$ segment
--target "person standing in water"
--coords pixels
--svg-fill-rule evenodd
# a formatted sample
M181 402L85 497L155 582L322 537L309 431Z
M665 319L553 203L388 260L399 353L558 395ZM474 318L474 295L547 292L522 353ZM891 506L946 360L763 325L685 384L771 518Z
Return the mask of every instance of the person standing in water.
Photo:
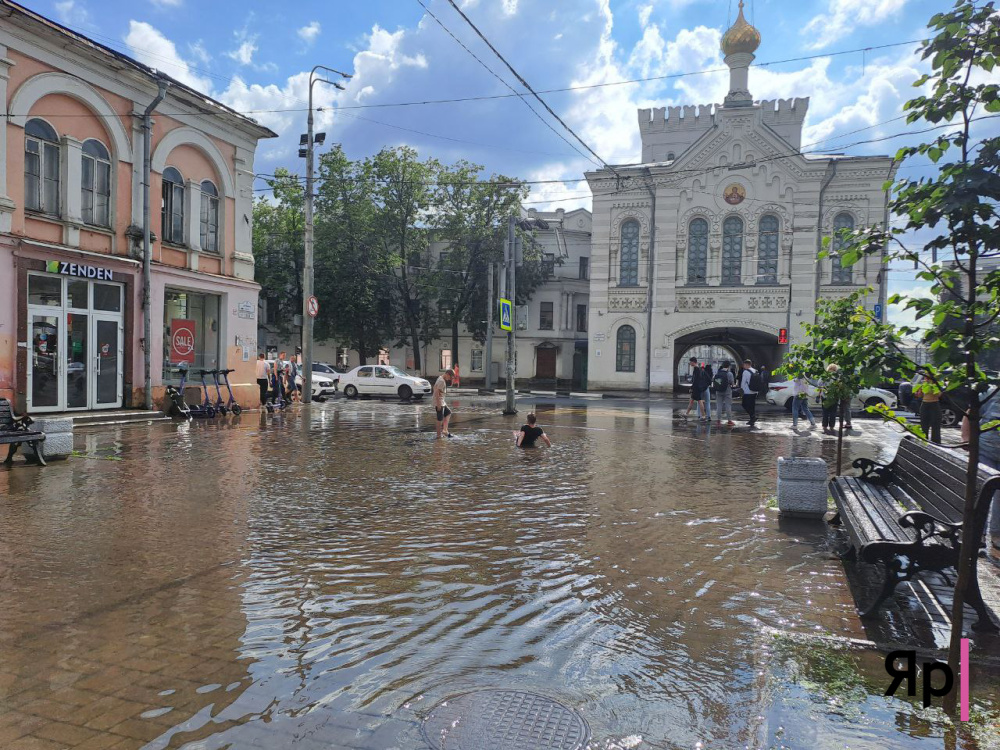
M450 417L452 412L446 403L445 397L447 390L447 386L451 383L453 375L452 370L445 370L443 374L438 378L433 387L433 404L436 412L437 428L437 432L436 436L438 440L444 435L448 437L452 437L449 428Z
M535 413L529 413L527 417L527 423L521 426L520 431L514 432L515 440L515 445L520 448L533 448L539 438L549 447L551 447L551 441L541 428L536 425L537 419Z

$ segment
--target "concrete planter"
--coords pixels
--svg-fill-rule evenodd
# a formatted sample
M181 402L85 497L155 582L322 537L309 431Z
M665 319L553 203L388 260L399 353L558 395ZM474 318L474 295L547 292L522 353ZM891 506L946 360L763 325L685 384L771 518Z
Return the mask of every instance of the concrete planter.
M778 480L777 497L780 514L787 516L811 518L822 518L827 511L828 491L828 469L825 461L820 458L789 458L779 457L777 466Z
M48 419L35 417L31 429L46 433L46 439L41 445L45 461L64 459L71 455L73 448L73 420L64 418Z

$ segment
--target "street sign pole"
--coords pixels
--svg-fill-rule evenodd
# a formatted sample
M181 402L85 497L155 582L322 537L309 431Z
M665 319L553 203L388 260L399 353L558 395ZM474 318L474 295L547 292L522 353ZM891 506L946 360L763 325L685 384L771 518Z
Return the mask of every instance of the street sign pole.
M517 414L514 391L515 365L515 345L514 330L516 321L515 268L514 248L515 240L515 219L513 215L508 219L508 235L505 247L505 271L508 275L507 291L510 307L510 329L507 333L507 357L506 368L507 372L506 385L506 399L503 414L508 415Z
M494 385L492 381L492 351L494 319L494 263L488 263L487 274L487 289L488 293L487 310L487 325L485 351L485 389L492 390Z

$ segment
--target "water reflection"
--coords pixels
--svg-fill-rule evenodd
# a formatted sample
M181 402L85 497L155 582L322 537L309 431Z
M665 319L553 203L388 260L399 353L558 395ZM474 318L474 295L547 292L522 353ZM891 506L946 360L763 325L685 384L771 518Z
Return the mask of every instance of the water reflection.
M520 689L555 697L586 716L598 747L974 747L970 740L949 743L945 730L907 703L880 698L877 655L820 651L780 633L865 638L825 526L780 524L759 502L774 486L777 455L819 455L832 460L836 444L767 427L755 432L675 421L669 412L553 404L537 408L553 449L515 452L509 433L520 421L471 402L455 404L454 440L433 440L433 413L427 406L359 401L225 420L134 427L79 435L79 451L122 460L75 459L45 471L29 468L1 472L0 638L11 656L0 669L0 700L24 716L164 747L422 747L418 723L441 699L482 688ZM892 454L889 432L848 443L846 458ZM996 695L989 682L977 694Z

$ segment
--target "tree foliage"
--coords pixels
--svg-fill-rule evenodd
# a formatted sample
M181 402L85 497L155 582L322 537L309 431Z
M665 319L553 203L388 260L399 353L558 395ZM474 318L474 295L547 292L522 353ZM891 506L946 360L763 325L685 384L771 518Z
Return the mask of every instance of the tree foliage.
M967 393L967 398L954 402L969 423L967 476L960 566L953 607L949 664L957 670L964 604L974 578L979 541L988 508L976 506L976 474L980 458L980 436L984 430L996 429L996 423L980 424L981 405L998 396L998 377L983 368L983 361L1000 347L994 324L1000 314L1000 268L984 272L983 260L1000 258L1000 213L1000 141L994 121L976 125L1000 114L1000 88L989 75L996 68L1000 51L1000 18L994 2L957 1L951 10L934 15L928 23L934 36L922 44L920 53L932 70L914 83L922 93L904 105L909 123L923 122L942 131L930 142L901 149L897 159L926 158L938 166L936 175L895 181L889 210L902 221L898 228L875 227L845 235L844 264L856 262L861 256L885 254L888 262L903 260L918 265L918 278L931 283L932 299L895 295L889 302L902 305L935 326L930 347L935 364L904 366L911 372L919 371L945 393ZM913 237L928 238L921 247L912 242ZM945 703L953 710L955 690ZM915 329L903 328L900 333L914 335Z
M283 168L278 168L273 178L266 180L274 199L262 197L253 202L253 233L252 244L255 263L255 279L261 286L269 320L283 333L288 333L295 315L302 313L302 271L304 259L304 188L299 178Z

